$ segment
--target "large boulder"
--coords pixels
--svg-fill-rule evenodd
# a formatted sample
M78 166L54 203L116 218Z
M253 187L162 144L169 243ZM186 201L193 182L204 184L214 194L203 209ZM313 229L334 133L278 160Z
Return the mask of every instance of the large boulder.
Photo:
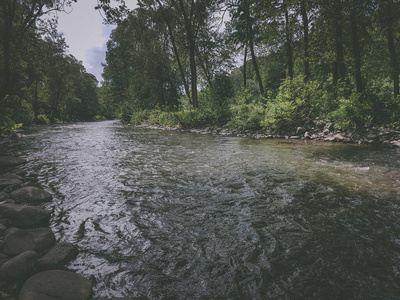
M51 229L47 228L25 229L9 228L5 233L5 237L3 245L3 253L7 255L14 256L22 253L26 251L31 250L41 253L51 248L55 243L55 237Z
M18 300L77 300L88 299L91 294L92 288L92 282L81 275L72 272L57 270L47 271L41 272L29 278L24 284L20 292Z
M22 158L10 156L0 156L0 167L9 167L16 166L27 163L27 160Z
M0 269L0 278L7 280L15 280L27 275L33 270L37 262L38 255L35 251L29 250L18 255L14 257L3 263Z
M0 192L0 202L1 202L8 199L9 197L9 195L8 194L4 192Z
M17 204L6 203L4 204L0 204L0 215L8 219L9 219L9 226L14 227L27 229L47 226L49 222L51 216L51 212L45 209L40 207L19 205Z
M29 186L27 187L23 187L15 191L10 194L10 198L15 200L18 203L38 203L50 201L52 200L52 195L47 192L41 189L34 187Z
M75 245L65 242L61 242L53 247L49 252L39 259L39 263L40 267L47 269L60 267L66 264L72 260L76 258L79 253L78 249Z
M14 179L0 178L0 190L2 190L9 186L22 186L23 182L22 181L18 179Z

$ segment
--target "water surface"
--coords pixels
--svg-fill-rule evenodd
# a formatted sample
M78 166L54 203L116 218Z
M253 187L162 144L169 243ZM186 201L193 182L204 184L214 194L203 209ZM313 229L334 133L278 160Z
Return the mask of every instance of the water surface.
M33 130L17 142L2 146L1 152L18 154L29 159L26 171L39 173L39 184L54 195L54 200L46 206L53 211L52 228L58 239L79 245L81 253L67 268L94 279L94 297L130 296L156 299L400 299L400 155L395 151L367 146L283 140L261 140L125 127L115 122L100 122L48 126Z

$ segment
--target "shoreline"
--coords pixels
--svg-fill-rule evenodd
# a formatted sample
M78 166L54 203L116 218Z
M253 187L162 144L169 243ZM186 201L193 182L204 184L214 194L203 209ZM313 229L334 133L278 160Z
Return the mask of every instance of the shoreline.
M336 129L333 123L328 122L320 124L317 128L308 129L303 127L297 127L296 132L282 133L276 133L269 130L238 130L223 128L218 128L214 129L209 127L203 128L194 128L170 127L161 125L141 124L127 124L127 126L132 126L136 128L141 128L167 130L185 132L190 132L200 134L205 134L240 137L246 137L256 139L278 139L305 140L336 143L361 144L375 145L393 148L400 148L400 128L395 129L383 127L366 129L362 132L357 132L343 131Z

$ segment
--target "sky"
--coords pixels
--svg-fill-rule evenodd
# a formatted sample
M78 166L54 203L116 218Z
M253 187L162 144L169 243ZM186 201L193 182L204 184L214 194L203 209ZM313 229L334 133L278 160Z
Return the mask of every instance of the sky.
M105 60L106 44L110 34L114 26L106 25L103 24L103 18L98 10L93 9L97 4L97 0L78 0L77 3L73 3L72 7L67 9L68 14L63 12L58 14L58 30L64 37L69 48L69 52L79 60L83 62L87 72L95 75L99 82L101 82L102 64ZM136 0L126 0L127 4L132 8L136 5Z

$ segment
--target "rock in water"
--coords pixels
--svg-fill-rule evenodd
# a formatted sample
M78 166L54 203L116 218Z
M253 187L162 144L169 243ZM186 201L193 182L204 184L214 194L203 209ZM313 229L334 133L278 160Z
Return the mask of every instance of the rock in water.
M28 274L32 271L36 264L38 255L35 251L30 250L22 253L23 254L18 255L7 261L0 267L0 278L7 280L15 280L24 276Z
M9 167L16 166L27 163L27 160L22 158L9 156L0 156L0 167Z
M41 207L27 206L15 204L6 203L4 204L0 204L0 215L8 219L9 219L9 226L14 227L25 229L34 228L40 227L48 225L51 214L51 212Z
M70 261L76 258L79 253L77 247L72 244L65 242L61 242L52 248L49 252L39 259L39 263L42 268L55 268L60 267L66 264Z
M37 274L29 278L24 284L22 288L18 300L77 300L88 299L91 293L92 287L92 282L81 275L66 271L56 270L52 270L50 271L45 271Z
M52 195L47 192L41 189L34 187L23 187L15 191L10 194L10 198L15 200L18 203L38 203L50 201L52 200Z
M44 228L28 229L26 230L14 228L9 228L5 233L5 237L3 245L3 253L7 255L14 256L22 253L26 251L31 250L41 253L50 248L55 244L55 237L52 231L48 228Z

